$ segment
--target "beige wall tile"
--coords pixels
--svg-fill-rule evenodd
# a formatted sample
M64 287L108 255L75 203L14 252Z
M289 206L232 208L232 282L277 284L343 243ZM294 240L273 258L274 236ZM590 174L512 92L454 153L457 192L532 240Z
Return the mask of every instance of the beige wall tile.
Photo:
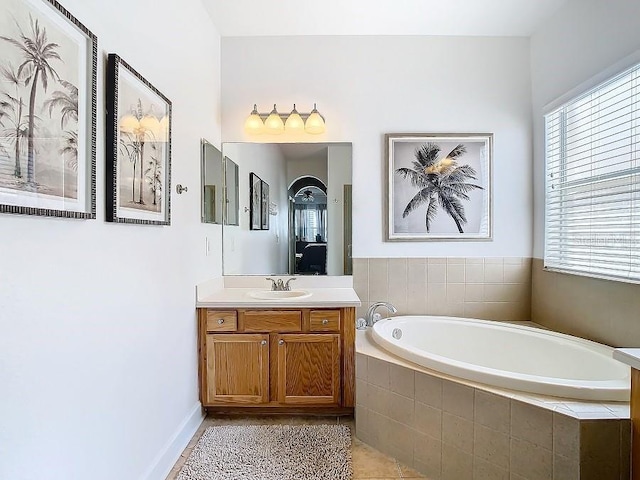
M415 401L414 411L415 425L415 429L420 432L428 435L439 440L442 438L442 411L439 409L417 401Z
M510 467L512 475L519 475L527 479L546 480L552 480L553 462L551 451L526 441L512 438L510 448Z
M474 426L472 421L444 412L443 411L442 420L442 442L452 446L466 453L473 454L474 436Z
M495 465L482 460L477 457L474 457L473 462L473 480L509 480L509 472L506 470Z
M360 438L367 435L368 429L368 409L364 406L360 405L356 405L354 414L355 418L356 432L356 436Z
M368 406L368 392L369 384L366 383L366 381L356 378L355 388L356 387L355 393L356 401L356 405Z
M464 264L447 264L447 276L446 280L449 284L454 283L465 283L465 268Z
M441 441L415 431L413 438L414 438L414 468L431 479L439 479L441 474L442 452L442 445Z
M484 265L484 258L482 257L469 257L465 258L465 265Z
M411 369L392 364L390 364L390 390L395 393L413 399L415 394L415 383L414 381L415 371Z
M443 443L442 448L442 480L453 480L472 479L473 471L472 465L473 459L472 455L464 452L452 446Z
M433 407L440 409L442 408L442 402L443 380L439 378L419 372L415 372L415 400Z
M580 450L580 423L578 419L555 412L553 414L553 450L554 454L561 455L568 458L579 458Z
M511 436L520 439L525 440L549 450L553 449L553 419L552 412L546 409L514 400L511 400Z
M447 298L447 287L445 283L429 283L427 286L427 308L429 313L431 313L440 311L444 312L446 308Z
M388 285L388 259L384 258L371 258L369 261L369 301L373 302L378 301L387 301L389 292Z
M581 450L580 454L581 472L580 480L599 480L620 477L620 420L612 420L610 421L582 421L580 425Z
M391 391L369 384L368 387L367 397L365 406L372 412L388 417L389 416L390 400Z
M515 264L507 264L506 261L503 268L504 278L504 283L524 283L529 284L531 280L531 270L521 263Z
M388 262L388 301L394 305L398 310L400 312L406 312L407 306L407 292L408 288L407 269L407 259L403 258L390 258Z
M464 303L460 302L456 303L448 302L446 308L446 310L445 315L450 316L455 316L460 317L464 316Z
M383 388L389 391L390 385L390 363L372 357L368 357L367 364L367 382L369 383Z
M428 263L427 279L429 284L434 283L446 283L447 279L447 264L434 264ZM433 259L429 259L430 262Z
M388 401L388 415L391 419L408 426L413 426L414 422L414 400L392 392L389 392Z
M463 257L447 257L447 265L464 265L465 263L465 258Z
M443 380L442 391L442 407L445 412L473 421L474 408L474 389L470 387L446 380Z
M465 302L483 302L485 299L485 292L484 294L485 287L489 287L489 285L479 284L469 284L469 283L465 285L465 294L464 298Z
M505 434L510 434L510 408L511 404L509 399L505 397L486 392L476 389L474 401L475 411L475 422L479 424L490 428Z
M476 424L474 431L474 448L473 455L482 459L505 470L509 468L509 452L510 440L508 434L501 433L495 430Z
M412 314L422 314L426 312L427 301L426 262L425 258L413 258L407 260L407 313Z
M446 265L448 262L448 258L444 257L427 257L427 262L429 266L434 265Z
M484 263L473 264L465 263L465 279L466 283L484 283Z
M368 356L358 353L356 353L355 360L355 369L356 379L360 379L365 380L367 379L367 362Z
M369 260L366 258L353 258L353 282L354 288L361 301L368 301L369 297L369 289L368 285L369 279Z
M484 283L504 283L504 271L502 261L494 263L489 263L485 260L484 271Z
M569 458L555 454L553 456L553 480L580 480L580 468L579 457Z
M465 299L465 291L466 285L463 283L448 283L446 286L446 291L447 303L463 303Z

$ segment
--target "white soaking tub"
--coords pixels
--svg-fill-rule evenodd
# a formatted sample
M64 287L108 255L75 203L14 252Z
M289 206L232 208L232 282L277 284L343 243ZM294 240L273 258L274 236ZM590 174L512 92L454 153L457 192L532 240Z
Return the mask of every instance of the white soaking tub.
M568 335L525 326L492 321L451 317L429 316L396 316L377 322L372 329L373 338L381 347L398 356L427 368L463 379L509 389L546 395L585 400L612 401L629 401L630 383L630 367L612 358L613 348Z

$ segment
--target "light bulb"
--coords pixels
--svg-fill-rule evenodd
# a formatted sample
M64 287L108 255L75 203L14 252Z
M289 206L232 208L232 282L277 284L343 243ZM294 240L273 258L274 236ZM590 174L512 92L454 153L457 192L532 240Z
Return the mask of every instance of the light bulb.
M307 119L305 125L305 131L310 134L320 134L324 133L325 129L325 124L324 120L317 110L316 108L316 104L314 104L314 107L311 113Z
M282 134L285 128L284 124L281 118L276 109L276 105L274 103L274 107L267 118L264 123L265 129L266 132L272 134Z
M262 134L264 131L264 124L257 111L257 105L254 104L254 108L250 115L245 122L245 126L244 127L246 132L250 134Z
M304 132L304 122L302 118L296 109L294 103L293 109L289 115L285 123L285 128L288 133L298 134Z

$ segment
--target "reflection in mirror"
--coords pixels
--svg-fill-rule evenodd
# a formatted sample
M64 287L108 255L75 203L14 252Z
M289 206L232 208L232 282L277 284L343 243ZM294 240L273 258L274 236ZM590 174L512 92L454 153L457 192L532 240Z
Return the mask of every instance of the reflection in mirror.
M279 274L312 275L351 275L351 143L269 144L245 143L223 143L224 159L233 158L238 170L239 214L238 226L225 224L223 231L223 271L225 275L275 275ZM260 177L269 187L269 194L261 208L264 215L268 215L268 221L261 223L267 226L264 230L250 230L250 176L251 172Z
M201 217L203 223L207 223L222 224L224 199L224 190L222 153L214 146L204 139L202 139L201 144L202 198Z
M225 203L226 207L225 212L224 224L237 226L239 223L239 190L239 170L238 165L226 156L224 159L225 183L225 193L226 191Z

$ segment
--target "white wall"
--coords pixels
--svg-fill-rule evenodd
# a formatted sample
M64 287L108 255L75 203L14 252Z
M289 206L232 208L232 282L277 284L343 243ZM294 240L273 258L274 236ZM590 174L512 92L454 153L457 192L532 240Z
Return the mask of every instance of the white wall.
M567 94L577 94L633 64L639 62L640 36L640 3L636 0L570 0L531 37L531 66L534 132L534 181L535 203L534 226L534 256L540 259L543 255L544 225L544 121L543 116L546 105Z
M327 154L325 149L322 154L309 158L302 158L288 159L287 164L287 187L296 180L304 176L313 176L319 179L326 185L327 183Z
M158 2L150 0L66 0L63 5L99 37L97 180L97 220L79 221L4 215L0 216L0 469L2 480L105 480L162 479L188 440L200 416L197 394L196 325L194 303L196 283L220 274L220 227L200 224L200 137L220 144L220 39L200 1ZM107 52L117 52L173 102L173 136L172 181L189 187L188 194L172 195L172 226L164 227L105 224L104 63ZM211 256L205 256L205 236L213 240Z
M224 155L235 162L239 169L239 194L240 222L239 226L225 226L223 239L224 247L224 274L229 275L239 274L248 275L255 274L264 275L288 272L288 211L286 175L287 167L285 158L277 145L264 145L256 143L233 144L224 144ZM250 230L250 214L244 210L250 208L250 187L249 176L252 171L264 181L269 184L270 200L278 206L278 215L270 215L270 230Z
M222 101L224 141L338 141L353 142L353 231L354 257L485 256L531 256L532 175L531 154L531 108L529 42L527 38L453 37L312 37L226 37L222 39ZM494 174L494 240L490 242L385 243L383 239L383 168L384 162L383 135L392 132L493 132L495 136ZM250 138L242 128L254 102L264 111L275 102L282 111L295 102L299 111L309 111L315 101L327 122L326 134L291 138L285 136Z

